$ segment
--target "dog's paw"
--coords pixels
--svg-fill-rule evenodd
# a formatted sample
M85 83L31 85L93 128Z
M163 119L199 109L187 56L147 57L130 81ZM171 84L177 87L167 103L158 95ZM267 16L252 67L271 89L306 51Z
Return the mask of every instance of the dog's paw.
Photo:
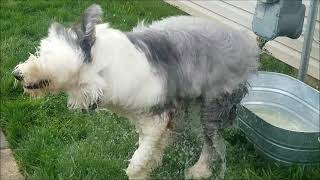
M126 173L129 179L130 180L144 180L148 179L148 174L143 168L135 166L134 165L130 163L127 169L126 168Z
M188 169L185 174L185 179L204 179L208 178L212 175L212 171L211 171L210 167L209 167L205 164L195 164L195 165Z

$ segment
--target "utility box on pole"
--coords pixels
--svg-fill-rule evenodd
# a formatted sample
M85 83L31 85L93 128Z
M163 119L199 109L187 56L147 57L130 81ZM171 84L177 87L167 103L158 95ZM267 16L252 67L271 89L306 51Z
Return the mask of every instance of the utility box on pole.
M252 28L255 33L259 36L267 40L271 40L279 36L285 36L293 39L297 39L301 34L302 32L305 13L305 7L302 3L302 0L258 0L252 24Z

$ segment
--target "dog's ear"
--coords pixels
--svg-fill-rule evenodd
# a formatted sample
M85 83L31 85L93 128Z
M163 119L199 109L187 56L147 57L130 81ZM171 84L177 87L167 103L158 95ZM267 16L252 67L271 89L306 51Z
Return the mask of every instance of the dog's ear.
M81 22L81 23L73 28L73 29L76 33L78 37L80 46L85 55L85 62L90 62L92 61L91 56L91 48L93 45L95 41L95 25L102 23L102 20L103 12L100 6L96 4L94 4L87 8L82 17Z

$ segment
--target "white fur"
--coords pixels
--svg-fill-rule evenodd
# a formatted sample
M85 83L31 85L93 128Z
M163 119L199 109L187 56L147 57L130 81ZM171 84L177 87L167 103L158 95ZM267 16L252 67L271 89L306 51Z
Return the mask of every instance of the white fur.
M64 38L64 36L59 35L55 33L51 26L49 30L49 36L41 41L39 49L39 56L38 58L41 69L44 69L46 74L51 77L54 77L55 84L60 86L55 88L61 88L61 90L67 90L75 87L78 79L79 70L82 64L82 58L83 54L81 53L80 49L75 49L70 46Z
M162 114L154 116L142 116L135 120L134 123L138 133L139 133L139 146L131 158L130 163L126 171L130 179L147 179L152 170L161 165L163 153L169 141L171 132L167 127L169 120L167 112Z
M155 76L154 71L143 53L137 50L134 46L121 31L110 28L108 24L101 24L96 26L96 39L95 44L92 48L93 59L91 64L83 64L83 55L79 49L75 49L60 35L56 33L50 28L48 37L42 40L39 47L40 50L37 56L30 56L29 60L20 64L15 68L24 72L24 83L40 81L39 77L44 77L49 78L52 82L51 91L66 91L69 95L68 105L72 108L78 108L87 109L89 105L94 103L99 99L101 102L99 107L110 106L119 108L134 110L143 111L163 101L164 88L163 82L160 78Z
M148 62L144 54L138 51L122 32L109 28L106 24L96 25L96 39L95 44L92 48L93 59L92 64L85 65L80 70L78 84L82 87L89 89L88 92L96 92L92 100L84 101L81 95L85 90L81 88L69 91L72 104L76 107L88 107L89 103L93 102L97 99L96 95L100 97L101 102L100 106L110 105L117 106L134 110L140 110L147 109L161 102L164 92L162 80L154 75L151 65ZM93 91L92 89L97 89Z

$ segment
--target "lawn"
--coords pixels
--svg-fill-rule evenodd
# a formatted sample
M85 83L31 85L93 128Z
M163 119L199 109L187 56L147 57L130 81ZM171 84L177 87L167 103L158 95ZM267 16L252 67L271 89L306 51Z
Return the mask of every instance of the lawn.
M99 180L126 179L124 170L129 165L127 161L133 153L136 147L137 136L133 128L125 119L106 111L83 113L79 111L69 111L66 107L66 98L65 94L49 95L40 99L34 100L24 95L20 86L14 86L14 81L11 75L11 70L18 62L23 61L28 57L28 52L34 52L41 38L46 35L49 24L55 21L61 22L66 25L70 25L77 20L84 9L92 3L88 1L9 1L1 0L0 18L1 43L0 47L1 73L1 112L0 126L5 133L23 174L30 180L47 180L56 179L75 180L82 179L86 180L93 179ZM320 179L320 167L311 168L294 166L290 167L282 167L263 158L256 153L253 147L238 130L230 129L224 133L228 143L227 157L228 169L225 179L256 179L313 180ZM179 10L159 0L142 0L138 1L120 0L110 0L106 2L98 1L105 11L105 20L111 23L113 27L128 31L140 20L144 19L148 22L172 15L185 14ZM185 169L193 164L197 159L200 151L199 146L199 138L187 129L178 134L176 142L167 149L162 166L151 175L153 179L183 179ZM261 69L295 75L294 69L267 55L261 55Z

